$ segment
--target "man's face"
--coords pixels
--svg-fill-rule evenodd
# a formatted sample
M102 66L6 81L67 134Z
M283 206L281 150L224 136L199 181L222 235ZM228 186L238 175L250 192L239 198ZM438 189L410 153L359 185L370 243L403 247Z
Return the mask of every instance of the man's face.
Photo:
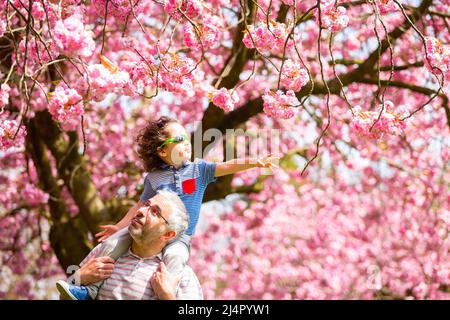
M158 194L145 202L143 206L139 208L135 217L131 221L128 229L131 236L135 241L144 242L150 242L159 238L169 230L166 222L172 213L171 211L171 207L163 196Z
M167 158L171 162L175 164L182 164L186 160L190 160L192 151L191 142L186 140L181 142L175 143L170 143L163 147L163 151ZM173 137L188 135L186 131L182 125L176 122L172 123L169 123L165 129L165 131L167 134L168 138L175 138Z

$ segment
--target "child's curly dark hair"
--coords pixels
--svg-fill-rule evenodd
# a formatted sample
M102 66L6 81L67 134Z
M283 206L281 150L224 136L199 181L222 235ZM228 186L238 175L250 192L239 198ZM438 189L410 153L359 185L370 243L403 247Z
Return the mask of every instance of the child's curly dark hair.
M136 139L138 146L138 153L143 162L145 170L148 172L154 170L163 164L163 160L158 156L157 151L158 147L167 139L167 135L165 131L166 126L171 123L178 122L178 121L169 117L163 116L155 121L150 121L145 128L142 129Z

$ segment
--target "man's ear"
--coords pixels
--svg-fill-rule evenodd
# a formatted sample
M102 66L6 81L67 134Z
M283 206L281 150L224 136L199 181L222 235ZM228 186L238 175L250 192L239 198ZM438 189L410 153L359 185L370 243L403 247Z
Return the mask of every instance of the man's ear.
M176 232L172 230L170 231L168 231L162 235L161 236L161 240L164 241L168 241L172 239L176 236Z

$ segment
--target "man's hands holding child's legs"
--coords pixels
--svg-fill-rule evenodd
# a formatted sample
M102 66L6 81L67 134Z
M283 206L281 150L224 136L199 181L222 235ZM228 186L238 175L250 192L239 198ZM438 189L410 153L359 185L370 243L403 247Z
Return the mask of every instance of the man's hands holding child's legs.
M91 259L78 270L80 279L80 283L83 285L87 285L96 282L104 280L108 278L112 275L113 270L115 261L112 258L105 256L101 257L95 257Z
M176 276L174 276L169 272L168 272L164 263L165 262L161 262L151 279L151 283L154 291L160 300L176 300L176 288L182 276L182 272Z

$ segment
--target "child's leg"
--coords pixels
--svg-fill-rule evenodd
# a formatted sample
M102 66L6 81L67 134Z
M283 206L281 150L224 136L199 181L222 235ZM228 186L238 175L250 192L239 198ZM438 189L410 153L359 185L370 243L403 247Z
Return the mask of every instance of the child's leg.
M177 275L181 273L189 258L190 250L190 238L187 236L181 236L178 240L171 243L166 246L163 250L163 260L166 265L167 270L173 274L173 275Z
M127 252L130 246L132 241L127 228L123 228L114 234L109 238L100 244L100 250L96 257L108 256L116 260L122 255ZM89 294L92 299L95 299L98 293L99 289L103 283L103 281L99 281L85 286L88 290Z

